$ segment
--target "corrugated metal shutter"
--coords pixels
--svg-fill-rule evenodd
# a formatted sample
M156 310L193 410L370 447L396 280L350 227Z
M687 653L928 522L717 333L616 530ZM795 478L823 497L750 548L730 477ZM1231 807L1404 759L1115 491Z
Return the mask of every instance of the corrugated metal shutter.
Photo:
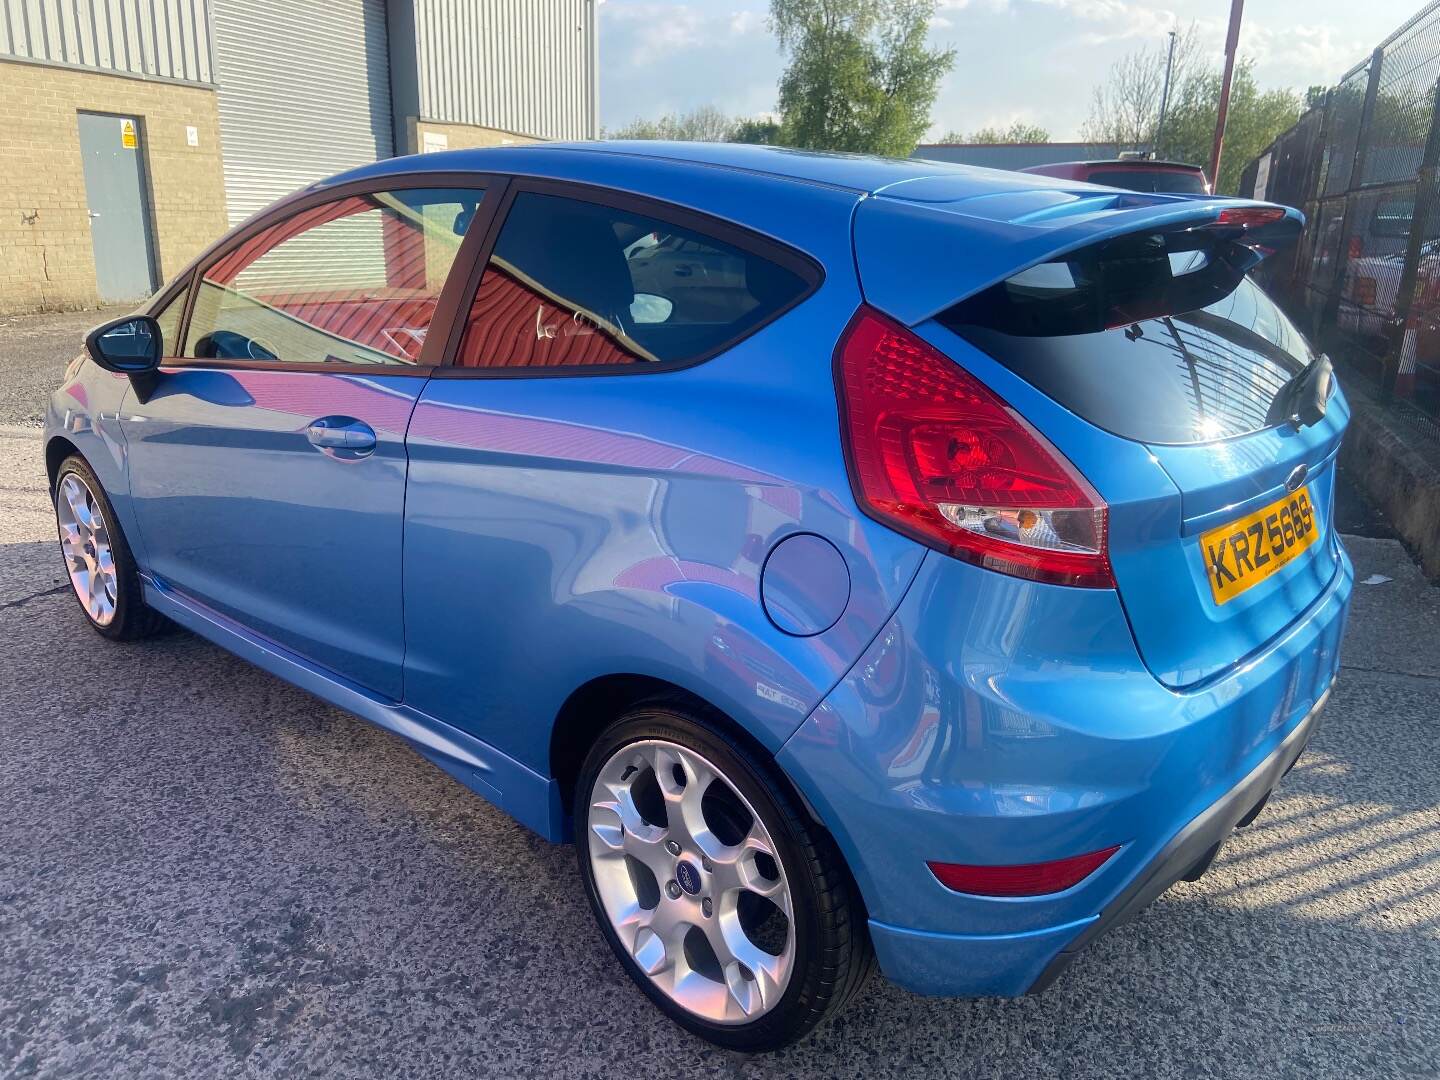
M148 0L143 4L118 3L111 0L0 0L0 55L47 63L202 83L210 83L210 18L205 0Z
M213 14L216 70L228 212L232 225L285 195L333 173L394 154L384 0L214 0Z
M422 119L490 127L548 139L586 139L598 136L596 6L593 0L413 0L419 69L419 114ZM663 24L663 12L652 17Z

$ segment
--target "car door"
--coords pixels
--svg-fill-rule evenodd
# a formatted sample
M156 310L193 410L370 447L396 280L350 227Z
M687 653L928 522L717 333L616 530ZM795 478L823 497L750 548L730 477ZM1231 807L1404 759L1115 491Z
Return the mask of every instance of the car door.
M401 551L406 474L405 428L433 364L427 342L448 274L484 191L451 182L393 182L385 189L338 189L334 195L307 197L241 233L195 273L180 343L167 343L162 377L146 402L129 395L123 413L133 504L151 578L180 599L234 620L253 633L378 695L398 701L402 694L403 629Z
M465 316L452 327L453 359L427 383L410 425L406 534L406 703L464 729L543 775L552 721L572 689L611 672L638 672L695 687L733 715L753 716L783 739L872 637L896 599L885 590L914 572L918 546L884 528L849 519L830 492L846 482L836 434L826 339L856 304L853 279L837 278L830 302L805 300L821 285L818 267L792 250L720 222L603 189L515 179L487 261L476 266ZM852 605L814 645L769 623L760 604L760 573L770 550L794 532L830 536L853 570ZM635 266L683 245L729 269L729 289L717 280L699 303L686 275L658 275ZM807 205L833 213L843 257L848 259L848 205L807 193ZM828 464L793 450L793 446L833 447ZM775 424L749 422L759 407L776 416Z

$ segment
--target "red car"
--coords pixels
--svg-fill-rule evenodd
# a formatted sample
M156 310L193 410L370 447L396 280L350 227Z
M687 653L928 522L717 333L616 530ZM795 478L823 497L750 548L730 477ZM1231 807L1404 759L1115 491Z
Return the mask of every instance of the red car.
M1201 167L1188 164L1137 159L1050 163L1028 167L1019 171L1081 181L1142 192L1164 192L1188 194L1213 194L1210 183Z

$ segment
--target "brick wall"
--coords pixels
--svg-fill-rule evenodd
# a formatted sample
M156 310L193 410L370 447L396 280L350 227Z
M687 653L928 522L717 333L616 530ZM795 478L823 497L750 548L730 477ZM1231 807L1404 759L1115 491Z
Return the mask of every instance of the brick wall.
M198 87L0 60L0 313L79 309L98 305L77 115L80 110L139 116L149 185L158 279L165 282L227 228L216 97L213 91ZM188 146L186 126L197 127L199 146Z
M408 147L397 147L397 153L418 153L423 149L424 135L428 132L443 135L447 143L446 149L459 149L530 144L543 141L535 137L498 129L469 125L420 120L410 117L407 124Z

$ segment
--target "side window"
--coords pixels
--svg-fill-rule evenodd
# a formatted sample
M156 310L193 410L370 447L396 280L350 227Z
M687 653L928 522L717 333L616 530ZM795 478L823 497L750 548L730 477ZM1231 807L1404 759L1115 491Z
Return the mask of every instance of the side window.
M208 267L200 283L188 329L185 357L369 365L416 365L441 291L482 191L416 189L349 196L300 212L247 239Z
M153 315L162 330L162 355L167 356L180 356L179 327L189 289L182 288L167 302L164 308Z
M566 197L526 192L515 197L472 303L456 364L465 368L600 366L681 362L699 357L755 328L806 293L810 283L795 270L721 240L647 216Z

